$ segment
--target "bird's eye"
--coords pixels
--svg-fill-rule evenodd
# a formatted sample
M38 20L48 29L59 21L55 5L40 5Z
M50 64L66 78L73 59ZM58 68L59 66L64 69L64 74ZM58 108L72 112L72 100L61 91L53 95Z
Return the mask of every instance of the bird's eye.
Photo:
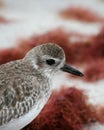
M46 62L48 65L52 65L55 64L55 60L53 59L50 59L46 60Z

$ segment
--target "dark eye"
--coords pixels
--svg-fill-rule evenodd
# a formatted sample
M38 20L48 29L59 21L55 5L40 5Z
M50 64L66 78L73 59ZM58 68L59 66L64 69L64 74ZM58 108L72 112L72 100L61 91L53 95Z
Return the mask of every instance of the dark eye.
M46 60L46 62L48 65L52 65L55 64L55 60L53 59L50 59Z

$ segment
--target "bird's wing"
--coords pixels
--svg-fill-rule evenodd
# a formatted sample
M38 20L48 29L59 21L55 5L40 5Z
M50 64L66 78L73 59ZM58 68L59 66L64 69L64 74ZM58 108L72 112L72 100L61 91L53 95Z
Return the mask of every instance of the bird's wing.
M38 90L35 83L33 86L34 79L30 78L32 77L25 76L23 77L15 77L8 82L7 83L5 89L1 89L0 87L0 91L2 91L0 95L0 125L4 124L14 118L15 118L19 117L25 113L27 113L29 110L31 108L38 98L39 92L39 88ZM37 99L36 97L37 95Z
M35 97L38 95L39 95L39 87L38 89L39 83L34 76L26 74L25 72L25 75L23 71L19 72L20 68L19 69L17 65L16 67L14 62L12 63L6 64L2 66L0 66L0 125L4 124L9 121L13 118L16 118L22 115L27 112L28 112L31 107L36 102L35 99L39 99ZM27 69L26 67L25 70ZM17 72L15 71L18 70ZM29 69L28 71L30 71Z

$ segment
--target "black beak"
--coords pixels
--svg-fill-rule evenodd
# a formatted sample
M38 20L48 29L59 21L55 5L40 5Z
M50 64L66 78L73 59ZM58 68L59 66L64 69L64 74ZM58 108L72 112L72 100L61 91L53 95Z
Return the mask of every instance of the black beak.
M81 72L74 68L66 64L60 69L65 72L67 72L78 76L82 76L81 77L85 75L81 73Z

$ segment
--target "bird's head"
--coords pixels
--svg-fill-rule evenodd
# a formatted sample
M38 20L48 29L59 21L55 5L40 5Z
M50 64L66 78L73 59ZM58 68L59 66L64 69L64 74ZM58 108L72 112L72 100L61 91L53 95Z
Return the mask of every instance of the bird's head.
M70 66L65 63L65 55L64 51L59 45L52 43L46 43L48 44L43 44L36 47L29 51L26 55L24 59L28 60L33 65L35 69L39 71L41 73L46 74L44 73L51 74L52 74L60 70L63 71L79 76L83 76L83 74L81 72L74 68Z

